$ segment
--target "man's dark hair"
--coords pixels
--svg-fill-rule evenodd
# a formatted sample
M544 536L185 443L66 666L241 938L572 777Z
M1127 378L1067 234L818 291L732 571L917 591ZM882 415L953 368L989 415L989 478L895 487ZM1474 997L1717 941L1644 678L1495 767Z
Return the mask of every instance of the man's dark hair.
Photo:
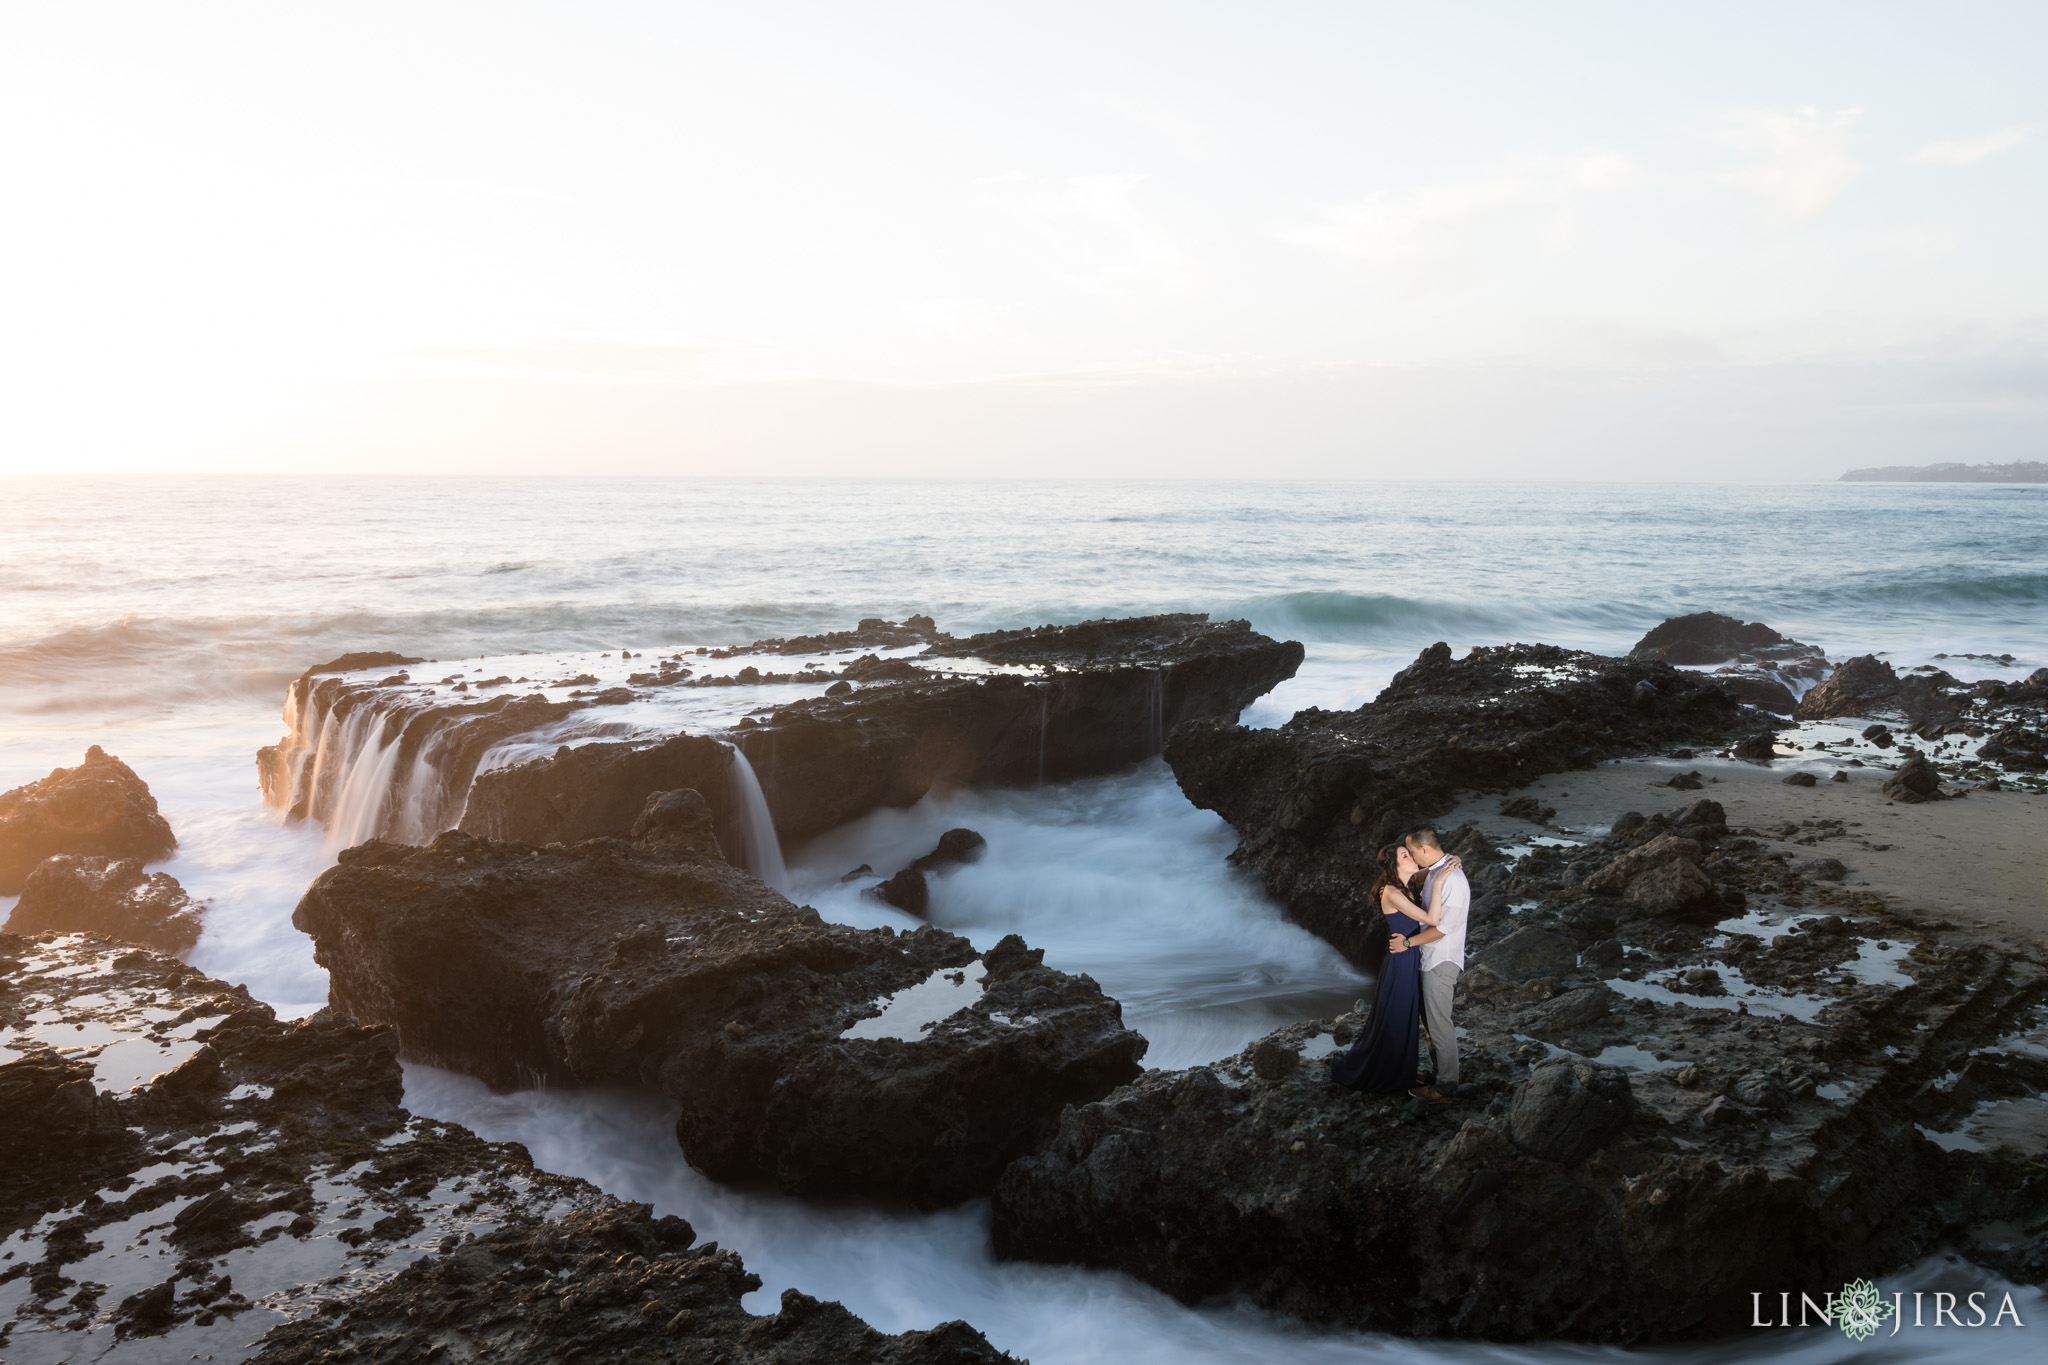
M1432 824L1422 823L1411 827L1403 831L1400 837L1402 842L1416 842L1424 847L1442 851L1441 839L1437 830Z

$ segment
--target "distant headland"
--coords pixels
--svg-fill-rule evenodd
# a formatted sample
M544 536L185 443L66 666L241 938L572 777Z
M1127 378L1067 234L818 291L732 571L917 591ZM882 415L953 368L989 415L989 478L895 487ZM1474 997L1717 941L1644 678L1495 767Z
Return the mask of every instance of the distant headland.
M1837 481L2032 483L2048 483L2048 463L2035 461L2004 464L1983 464L1971 465L1955 462L1940 463L1923 466L1894 466L1849 470Z

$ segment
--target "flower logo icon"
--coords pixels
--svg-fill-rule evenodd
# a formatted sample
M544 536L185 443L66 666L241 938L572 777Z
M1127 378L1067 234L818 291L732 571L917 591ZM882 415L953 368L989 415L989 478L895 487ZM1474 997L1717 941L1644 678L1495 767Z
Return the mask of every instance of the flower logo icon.
M1860 1342L1869 1340L1894 1311L1894 1304L1885 1300L1871 1281L1859 1279L1846 1284L1834 1300L1835 1322L1847 1337Z

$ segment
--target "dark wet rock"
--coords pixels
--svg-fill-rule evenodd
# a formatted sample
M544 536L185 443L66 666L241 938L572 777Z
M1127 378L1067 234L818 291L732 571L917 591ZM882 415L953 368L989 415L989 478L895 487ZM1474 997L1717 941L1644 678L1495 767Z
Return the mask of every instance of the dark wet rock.
M336 1304L342 1311L276 1329L264 1340L257 1365L305 1365L339 1359L383 1365L450 1359L443 1345L450 1336L485 1346L480 1356L510 1365L555 1365L559 1361L634 1362L675 1359L785 1362L789 1365L972 1365L1013 1360L963 1321L886 1337L836 1302L821 1302L793 1288L783 1292L777 1313L756 1316L741 1305L744 1296L762 1286L735 1252L710 1243L693 1246L694 1231L676 1215L655 1218L649 1205L628 1203L485 1232L443 1255L426 1257L372 1292Z
M1924 753L1914 751L1893 775L1883 783L1881 789L1886 796L1896 801L1907 803L1919 803L1933 798L1940 793L1940 774Z
M956 828L945 832L931 852L921 856L889 878L865 890L865 894L918 917L923 917L929 909L929 887L926 875L949 866L978 861L986 852L986 838L972 829Z
M47 777L0 794L0 895L19 895L31 871L46 858L58 855L81 855L156 861L170 856L178 842L145 783L124 763L94 744L78 767L54 769Z
M1556 808L1542 805L1533 796L1521 796L1501 801L1499 809L1502 815L1535 823L1546 823L1556 815Z
M158 954L82 936L0 936L0 1025L19 1026L25 1012L117 1036L122 1051L59 1054L35 1041L0 1070L0 1227L14 1233L0 1283L12 1281L0 1327L0 1354L9 1359L441 1360L451 1322L493 1360L643 1360L682 1345L749 1359L963 1361L1002 1360L962 1323L884 1339L840 1309L789 1291L781 1314L755 1317L738 1304L757 1283L734 1253L697 1245L685 1221L619 1202L583 1181L539 1171L519 1144L483 1142L461 1127L407 1114L395 1039L389 1028L357 1026L327 1011L287 1024L245 993ZM125 1253L117 1269L134 1292L108 1295L102 1249ZM137 1079L136 1051L152 1047L179 1063ZM670 1311L641 1316L655 1299Z
M1001 1255L1119 1268L1190 1302L1230 1293L1316 1323L1421 1335L1624 1343L1728 1336L1749 1323L1751 1296L1899 1269L1944 1244L2009 1274L2048 1264L2048 1144L2034 1138L1990 1152L1943 1149L1920 1134L1955 1132L1991 1097L2036 1094L2048 1071L2014 1046L2048 1010L2048 969L2023 957L1939 941L1860 892L1828 882L1801 882L1797 904L1837 908L1766 944L1748 929L1624 915L1573 959L1590 879L1668 831L1691 810L1655 814L1563 855L1535 849L1515 866L1525 903L1512 918L1474 922L1473 959L1458 988L1463 1078L1458 1102L1443 1109L1353 1093L1329 1082L1327 1053L1364 1022L1358 1015L1285 1027L1227 1060L1178 1072L1153 1072L1063 1116L1055 1140L1009 1167L994 1193L992 1236ZM1757 840L1726 838L1712 855L1724 893L1766 900L1786 874ZM1911 940L1901 985L1863 985L1839 970L1874 942L1889 947ZM1774 1011L1781 992L1821 1006L1803 1019ZM1659 1000L1623 994L1622 981L1655 981ZM1693 868L1682 856L1651 868ZM1987 1066L1984 1090L1966 1079Z
M1862 716L1896 705L1899 678L1891 665L1869 655L1852 658L1837 666L1831 676L1808 691L1801 699L1795 713L1799 720L1828 719L1843 716Z
M1696 771L1686 774L1676 775L1669 779L1664 785L1677 790L1701 790L1705 785L1700 775Z
M1891 747L1895 740L1888 726L1882 723L1875 723L1862 730L1862 737L1882 749Z
M1792 865L1794 871L1805 876L1828 881L1842 881L1847 875L1848 869L1840 859L1829 857L1818 857L1798 861Z
M1537 1007L1531 1014L1530 1031L1547 1036L1574 1034L1607 1017L1621 997L1603 983L1573 989ZM1591 962L1601 961L1601 955L1593 955Z
M341 673L378 668L407 667L426 662L423 658L387 651L358 651L344 654L326 662L308 667L301 676L301 682L320 674Z
M1627 1073L1617 1068L1601 1067L1577 1058L1559 1057L1539 1063L1515 1095L1510 1112L1509 1132L1512 1143L1524 1152L1566 1165L1576 1165L1618 1135L1633 1114L1634 1104Z
M1476 955L1476 963L1507 981L1520 982L1538 978L1568 976L1577 965L1577 949L1569 938L1545 929L1531 926L1518 929Z
M61 855L44 860L29 876L6 923L6 932L18 934L89 932L147 946L177 956L188 952L200 938L203 903L195 902L169 873L144 874L141 861L94 856Z
M1721 685L1740 702L1758 707L1775 715L1790 716L1796 711L1797 700L1791 688L1777 678L1754 673L1724 673L1715 675Z
M1744 738L1732 747L1731 752L1734 757L1748 761L1768 763L1776 757L1776 736L1769 731Z
M1364 902L1377 849L1407 826L1452 809L1460 790L1505 792L1543 775L1679 743L1723 743L1740 722L1741 708L1709 675L1540 645L1479 649L1456 661L1441 644L1423 652L1375 701L1350 713L1305 709L1279 729L1253 730L1214 721L1176 726L1165 753L1190 801L1224 815L1240 835L1233 861L1253 872L1294 918L1370 970L1385 950L1384 917ZM1630 704L1637 682L1652 682L1660 697L1648 711Z
M1812 787L1817 785L1818 779L1814 773L1803 771L1798 771L1789 774L1781 780L1783 784L1804 787Z
M486 772L475 778L459 825L463 831L485 839L526 843L575 842L604 835L628 835L652 792L695 790L711 811L715 828L723 832L722 847L738 849L737 810L730 791L731 747L708 737L678 734L650 743L606 742L559 748L551 758Z
M926 927L908 935L829 924L728 864L703 842L599 839L544 850L448 832L423 850L375 842L350 850L308 890L294 914L330 975L332 1005L355 1018L395 1025L406 1057L468 1072L502 1088L539 1082L657 1084L682 1105L677 1137L690 1163L718 1180L771 1180L795 1194L896 1196L935 1206L985 1191L1005 1163L1043 1136L1063 1105L1088 1101L1135 1074L1145 1046L1091 979L1050 970L1013 935L982 956L965 939ZM905 989L986 972L979 990L963 989L938 1023L903 1037L864 1037L856 1026Z
M1777 646L1791 645L1802 651L1806 650L1763 623L1746 623L1711 611L1670 618L1648 632L1632 649L1629 657L1681 665L1721 664L1742 654L1752 654Z
M865 889L863 894L872 897L914 916L921 918L927 914L929 907L929 887L923 872L915 867L907 867L875 885Z
M911 667L900 682L885 668L857 689L834 684L820 696L784 705L733 736L752 764L782 839L803 840L882 806L907 807L940 786L1023 786L1108 773L1156 753L1171 726L1196 718L1234 719L1242 708L1294 673L1303 654L1299 643L1272 641L1241 621L1211 622L1196 614L1092 622L939 641L926 650L933 658L970 657L1047 667L1046 675L949 676ZM463 814L462 829L484 837L542 843L621 834L650 791L686 784L703 791L725 825L730 816L713 740L680 736L654 744L641 740L595 743L483 774Z
M1675 858L1630 878L1622 891L1624 899L1639 912L1666 917L1703 913L1711 917L1717 913L1721 903L1710 880L1695 863Z
M1160 616L982 635L927 650L933 657L970 656L1007 664L1038 664L1054 670L1040 679L1007 674L975 678L942 677L790 704L739 740L761 782L778 830L786 840L809 837L881 806L907 807L938 786L1022 786L1107 773L1159 752L1165 734L1185 720L1234 719L1242 708L1294 673L1303 654L1300 644L1268 640L1241 621L1211 622L1200 616Z
M1655 868L1674 862L1697 864L1703 852L1703 845L1691 839L1668 833L1661 833L1617 856L1585 880L1589 890L1620 892L1643 874Z

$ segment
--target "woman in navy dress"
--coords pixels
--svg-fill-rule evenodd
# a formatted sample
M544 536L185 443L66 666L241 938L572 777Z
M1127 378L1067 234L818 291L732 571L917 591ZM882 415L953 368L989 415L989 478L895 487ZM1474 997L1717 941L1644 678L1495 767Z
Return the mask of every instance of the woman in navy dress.
M1333 1079L1353 1089L1373 1094L1404 1095L1417 1083L1419 1028L1419 953L1411 951L1386 954L1381 967L1376 992L1364 1030L1332 1067ZM1409 936L1439 921L1441 904L1424 909L1418 905L1423 873L1402 842L1383 847L1377 858L1379 873L1368 898L1387 917L1390 934ZM1439 890L1449 880L1438 878Z

